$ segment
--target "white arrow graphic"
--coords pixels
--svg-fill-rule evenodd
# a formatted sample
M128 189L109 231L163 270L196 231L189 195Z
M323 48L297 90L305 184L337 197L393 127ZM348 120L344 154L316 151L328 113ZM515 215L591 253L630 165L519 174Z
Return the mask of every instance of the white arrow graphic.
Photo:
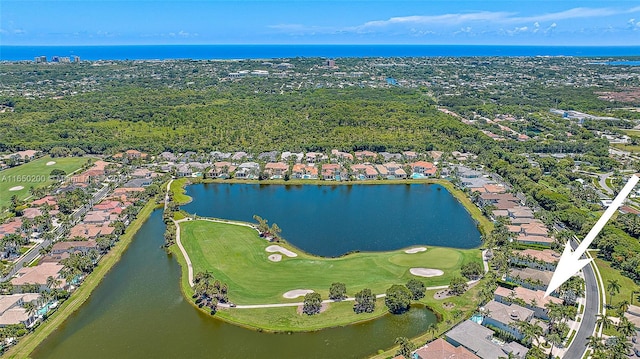
M593 259L581 259L580 257L585 253L589 246L631 192L640 179L636 174L634 174L613 201L596 223L580 244L573 252L569 240L566 244L565 247L549 285L545 293L545 297L549 295L571 277L589 263Z

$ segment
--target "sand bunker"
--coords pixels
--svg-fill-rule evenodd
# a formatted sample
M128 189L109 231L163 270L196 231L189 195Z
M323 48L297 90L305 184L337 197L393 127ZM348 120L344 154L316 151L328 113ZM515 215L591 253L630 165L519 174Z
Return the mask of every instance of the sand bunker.
M278 254L271 254L273 255L269 255L268 258L269 260L274 262L278 262L282 260L282 255Z
M406 250L405 249L405 253L410 254L418 253L419 252L423 252L427 250L427 248L425 247L415 247L417 248L413 248Z
M444 272L440 270L436 269L422 268L410 268L410 273L416 276L427 277L431 277L440 276L444 274Z
M278 245L272 245L270 246L269 246L265 249L266 251L271 253L275 252L279 252L289 257L297 257L297 254Z
M313 290L301 289L297 289L286 292L283 295L284 298L291 299L299 297L304 297L306 294L314 292Z
M46 166L50 166L55 164L57 162L53 161L50 161L46 163Z
M24 187L22 186L15 186L11 188L10 187L9 191L18 191L24 189Z

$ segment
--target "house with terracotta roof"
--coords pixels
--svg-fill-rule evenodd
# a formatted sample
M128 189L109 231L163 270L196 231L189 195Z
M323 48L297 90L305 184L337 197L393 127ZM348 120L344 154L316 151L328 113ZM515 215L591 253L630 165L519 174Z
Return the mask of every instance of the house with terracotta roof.
M545 246L550 247L552 243L553 244L555 240L553 238L546 236L530 235L522 234L522 233L518 235L515 240L519 243L524 244L532 244Z
M409 164L411 168L413 173L421 174L427 176L433 176L437 172L437 168L433 163L425 161L419 161L415 162Z
M219 162L215 162L208 172L208 176L215 178L230 178L232 173L238 168L230 162L226 161L221 161Z
M524 206L519 206L511 208L507 211L509 212L509 217L514 218L528 218L532 219L535 218L533 211L528 207Z
M114 233L114 227L109 227L106 223L101 225L80 223L70 229L69 238L81 237L87 239L95 239L101 235L109 235Z
M402 156L403 155L405 159L409 161L417 159L418 155L416 152L412 151L406 151L402 152Z
M499 209L503 209L508 210L520 206L520 200L511 193L481 193L479 199L482 206L493 205Z
M36 284L40 286L40 291L47 290L47 280L50 276L61 281L60 288L65 288L66 284L62 278L61 280L60 274L64 266L56 263L43 263L33 267L22 267L11 280L11 284L19 288L26 284Z
M378 175L378 171L369 163L363 164L355 164L351 166L352 175L357 179L362 180L371 180L376 179Z
M10 234L21 234L22 219L20 218L14 218L9 221L2 224L0 224L0 238Z
M145 153L132 149L125 151L125 155L130 159L146 158L148 155Z
M548 230L544 224L540 221L535 221L537 222L526 223L528 224L523 224L520 226L522 229L522 233L528 236L547 236L548 234Z
M388 162L383 164L383 166L387 169L388 173L388 177L386 178L393 179L403 179L407 178L407 174L402 165L395 162Z
M98 251L98 246L95 240L89 240L87 241L63 241L55 243L52 247L51 253L55 255L56 254L80 252L86 255L89 251L94 250Z
M513 256L510 257L510 262L522 266L522 265L536 269L554 271L560 258L560 254L553 250L549 249L540 250L528 248L528 249L513 252Z
M354 156L352 154L345 152L340 151L336 149L334 149L331 151L331 155L335 157L338 161L350 161L350 162L354 160Z
M268 178L273 179L279 179L283 178L287 173L289 169L289 165L283 162L270 162L265 165L265 169L264 171Z
M371 151L365 150L363 151L356 151L354 154L357 160L362 161L370 161L375 160L375 158L379 155L376 153Z
M345 180L345 175L343 167L339 164L322 164L322 178L325 180Z
M432 150L433 151L428 151L427 154L429 156L435 161L439 161L441 158L443 154L443 152L442 151L438 151Z
M297 163L293 165L292 170L291 178L298 179L318 179L318 169L313 165L306 164L302 163Z
M414 352L414 358L417 359L481 359L479 357L467 349L463 346L456 347L441 338L436 339L436 340L421 347Z
M40 199L36 200L31 203L32 206L39 207L45 205L45 204L50 206L53 208L57 208L57 201L55 197L50 195L48 195Z
M563 304L563 300L552 296L545 296L545 292L541 290L533 290L522 287L516 287L512 290L504 287L498 287L494 293L494 300L504 304L517 303L522 306L533 311L534 316L544 320L548 320L548 310L546 307L547 303Z
M37 319L37 313L30 313L23 307L25 303L30 303L37 304L41 296L39 293L19 293L21 294L0 295L0 327L5 327L9 325L23 324L27 327L30 327Z
M43 212L38 208L25 208L22 212L22 217L25 218L30 219L34 219L35 217L42 216L43 214Z

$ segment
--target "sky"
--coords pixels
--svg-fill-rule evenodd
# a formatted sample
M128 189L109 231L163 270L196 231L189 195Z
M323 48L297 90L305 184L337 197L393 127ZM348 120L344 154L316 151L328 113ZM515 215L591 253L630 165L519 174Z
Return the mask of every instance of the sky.
M59 1L0 0L0 45L114 45L137 44L433 44L602 46L607 45L640 45L640 0L581 0L485 0L463 1L442 0L354 1L268 1L179 1L137 0L127 1L93 0Z

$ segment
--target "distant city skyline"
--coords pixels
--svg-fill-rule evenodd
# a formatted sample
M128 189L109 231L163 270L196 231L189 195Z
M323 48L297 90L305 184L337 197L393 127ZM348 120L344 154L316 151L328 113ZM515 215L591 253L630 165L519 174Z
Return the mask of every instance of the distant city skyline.
M509 1L500 0L476 1L412 0L396 1L243 1L111 1L107 0L67 1L26 1L4 0L0 3L0 45L113 45L172 44L432 44L585 46L640 45L640 3L636 1L535 1L531 0Z

